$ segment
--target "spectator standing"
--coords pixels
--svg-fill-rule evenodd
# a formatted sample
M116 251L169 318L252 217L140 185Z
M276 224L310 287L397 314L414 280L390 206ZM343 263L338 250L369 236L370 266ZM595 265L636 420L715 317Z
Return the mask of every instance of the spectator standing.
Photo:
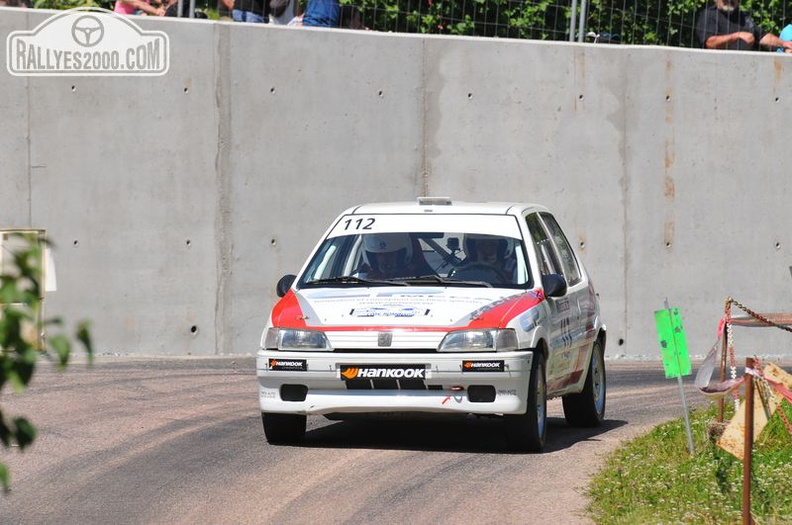
M296 4L296 14L287 24L287 26L292 27L302 27L302 20L304 15L306 0L295 0Z
M268 0L234 0L232 15L232 19L236 22L263 23L267 23L269 14L268 5Z
M114 7L114 12L127 15L144 14L155 16L164 16L166 11L165 6L161 5L156 7L150 3L150 0L116 0Z
M755 23L748 14L740 9L740 0L715 0L714 5L710 5L700 12L696 22L696 34L702 46L707 49L750 50L759 50L763 47L768 48L782 48L786 52L792 52L792 42L785 42L775 35L767 32Z
M291 20L297 15L297 0L269 0L270 11L269 22L275 25L288 25Z
M356 30L367 29L362 22L362 16L358 7L353 5L343 5L340 7L339 22L339 27L346 29L351 29Z
M165 5L166 9L164 17L175 17L190 18L190 0L182 0L182 11L179 15L178 8L178 0L167 0ZM194 10L193 17L195 19L206 19L208 18L207 14L202 11Z
M222 21L227 21L232 20L232 12L233 8L234 0L218 0L218 19Z
M792 41L792 24L788 24L779 34L779 38L784 41ZM781 49L779 49L779 52L781 52Z
M334 28L339 27L340 19L340 9L339 0L309 0L307 7L303 16L302 25L306 27L329 27Z

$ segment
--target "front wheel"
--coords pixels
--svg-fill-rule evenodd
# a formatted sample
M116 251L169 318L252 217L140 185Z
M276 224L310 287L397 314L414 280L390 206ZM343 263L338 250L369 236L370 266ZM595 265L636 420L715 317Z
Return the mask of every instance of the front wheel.
M294 444L299 443L303 439L306 429L306 415L267 413L262 413L262 419L265 435L268 442L272 444Z
M533 354L528 391L527 408L525 414L504 416L506 425L506 437L511 449L523 452L540 452L544 447L546 435L546 409L547 405L546 388L546 381L543 354L537 350Z
M569 425L575 427L596 427L601 425L604 419L606 400L606 375L604 361L604 350L601 338L597 340L593 346L587 378L583 390L577 394L571 394L563 396L563 409L566 420Z

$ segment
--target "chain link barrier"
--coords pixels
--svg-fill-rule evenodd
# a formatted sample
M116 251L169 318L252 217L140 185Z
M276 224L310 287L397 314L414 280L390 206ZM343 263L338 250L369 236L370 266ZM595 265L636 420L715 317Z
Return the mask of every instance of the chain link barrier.
M728 297L726 301L726 310L729 323L731 320L730 309L731 305L735 305L750 316L766 324L766 325L775 327L792 333L792 327L781 325L771 320L765 316L754 311L737 301L731 297Z
M767 406L765 400L772 397L777 407L776 411L784 423L790 435L792 435L792 425L786 415L782 407L784 398L780 398L776 394L774 386L765 377L758 357L754 357L755 366L753 375L757 379L756 384L759 390L760 398L763 398L762 404L767 411ZM771 414L766 414L769 421Z
M731 311L731 306L734 301L732 297L728 297L726 301L724 314L726 338L730 369L730 377L733 381L737 379L737 371L734 344ZM737 412L740 402L738 389L735 389L732 393L735 413Z
M792 333L792 327L782 325L771 320L764 315L754 311L731 297L726 298L724 318L727 343L727 350L729 355L731 378L736 380L736 364L734 346L732 321L731 310L732 305L740 309L750 316L769 326L775 327L788 332ZM780 399L776 394L775 389L764 376L761 368L759 359L755 356L755 372L754 376L758 379L757 386L759 389L760 397L772 396L778 408L776 411L779 415L784 423L788 431L792 436L792 425L784 412L782 405L784 398ZM735 404L735 412L739 404L739 393L736 389L733 393Z

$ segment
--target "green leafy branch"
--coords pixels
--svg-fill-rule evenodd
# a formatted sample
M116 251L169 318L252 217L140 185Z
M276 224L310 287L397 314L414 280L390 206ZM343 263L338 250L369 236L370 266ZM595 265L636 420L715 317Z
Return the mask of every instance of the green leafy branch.
M40 357L55 362L61 371L67 367L72 350L72 339L77 340L85 350L90 363L93 356L91 339L88 322L83 321L78 324L72 338L63 333L63 322L59 317L44 321L42 315L44 264L44 252L47 242L40 231L2 233L0 248L0 305L0 394L4 393L7 385L18 394L26 389L34 374L36 363ZM34 442L36 435L35 427L26 417L5 415L0 406L0 442L7 448L18 446L22 451ZM7 466L0 462L0 483L6 493L10 488L10 474Z

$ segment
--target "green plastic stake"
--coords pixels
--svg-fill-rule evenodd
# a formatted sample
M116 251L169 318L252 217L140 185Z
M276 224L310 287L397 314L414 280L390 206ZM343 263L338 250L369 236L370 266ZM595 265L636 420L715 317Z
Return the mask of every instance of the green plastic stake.
M662 357L666 378L675 378L692 374L692 367L687 346L679 308L669 308L655 311L655 318L659 341L661 347Z
M656 324L666 378L676 378L678 384L685 420L689 454L694 454L694 448L691 429L682 380L682 375L691 375L692 367L688 352L681 316L679 308L670 308L666 299L664 303L666 309L655 311Z

